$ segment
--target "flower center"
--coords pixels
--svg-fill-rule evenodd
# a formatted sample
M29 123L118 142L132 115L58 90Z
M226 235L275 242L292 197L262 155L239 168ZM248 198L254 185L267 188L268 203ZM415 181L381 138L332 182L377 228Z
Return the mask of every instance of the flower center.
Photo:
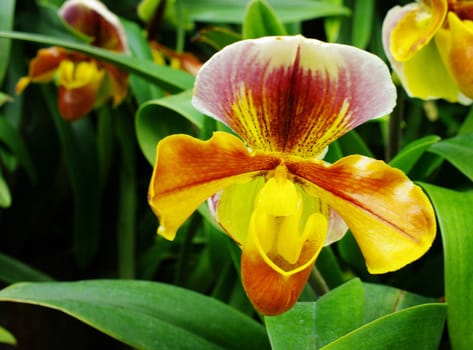
M69 90L76 89L91 84L98 84L101 80L103 76L104 71L98 68L95 62L74 62L69 60L65 60L60 63L59 70L59 85L63 86Z
M314 260L324 242L327 230L327 220L323 214L317 212L310 214L303 223L301 219L303 211L303 199L296 186L287 176L287 171L284 166L280 166L276 170L274 175L264 185L256 197L254 210L250 221L249 234L256 242L262 256L268 264L284 273L294 273L305 267Z

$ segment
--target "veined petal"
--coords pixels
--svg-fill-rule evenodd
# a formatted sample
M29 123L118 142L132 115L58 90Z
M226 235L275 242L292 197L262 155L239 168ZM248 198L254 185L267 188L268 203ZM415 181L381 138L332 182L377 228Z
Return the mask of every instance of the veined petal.
M195 85L193 103L198 110L224 122L242 137L251 148L290 153L307 157L320 156L327 145L351 129L368 120L389 113L395 104L396 93L386 66L378 57L353 47L337 44L329 44L299 36L281 36L240 41L226 47L210 59L198 73Z
M92 44L102 48L119 52L128 52L128 45L124 29L117 16L108 10L102 2L95 0L68 0L62 6L59 11L60 16L70 25L76 30L93 38Z
M469 20L461 20L454 12L449 12L448 19L449 29L442 29L436 37L436 43L447 67L455 80L459 88L468 98L473 99L473 53L471 49L473 46L473 21Z
M406 61L410 59L420 50L427 45L442 25L446 17L448 6L447 0L431 0L422 2L409 4L402 8L397 6L390 10L387 15L385 21L387 28L382 30L388 32L391 27L389 51L396 61Z
M40 49L38 52L36 57L30 61L28 76L20 79L16 87L16 92L19 94L25 89L30 82L37 83L45 83L51 81L58 68L61 61L67 57L67 53L64 49L56 47L49 47L51 48Z
M332 165L326 165L322 162L296 160L287 162L286 166L291 173L299 177L308 191L324 200L340 214L350 228L365 258L368 269L371 273L383 273L396 270L419 258L430 248L436 233L436 224L433 209L428 199L419 187L415 185L399 170L390 167L383 162L357 155L345 157Z
M148 200L150 205L160 221L160 227L157 232L168 239L173 239L177 230L199 205L213 194L234 183L245 182L262 173L275 168L280 162L279 158L269 155L249 152L243 143L233 135L222 132L215 132L210 140L202 141L186 135L172 135L160 141L157 147L157 156L148 193Z

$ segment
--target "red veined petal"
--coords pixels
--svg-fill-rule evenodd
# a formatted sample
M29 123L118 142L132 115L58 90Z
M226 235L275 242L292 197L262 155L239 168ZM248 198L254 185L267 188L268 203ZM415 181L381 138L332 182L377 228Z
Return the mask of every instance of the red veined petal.
M308 191L319 197L336 210L351 230L365 258L368 269L371 273L383 273L396 270L421 257L431 246L436 234L436 223L433 209L428 199L421 189L410 181L400 170L389 167L384 162L357 155L345 157L332 165L326 165L322 162L296 160L286 162L286 166L291 173L301 178Z
M117 16L108 10L102 2L95 0L68 0L62 6L59 11L60 16L70 25L76 30L84 34L93 38L92 44L102 48L119 52L128 52L127 40L123 26Z
M396 93L386 66L378 57L353 47L337 44L329 44L299 36L284 36L246 40L227 46L208 61L198 73L195 85L193 103L197 109L225 123L241 136L252 149L290 153L307 157L321 156L327 145L351 129L366 121L390 113L395 103Z

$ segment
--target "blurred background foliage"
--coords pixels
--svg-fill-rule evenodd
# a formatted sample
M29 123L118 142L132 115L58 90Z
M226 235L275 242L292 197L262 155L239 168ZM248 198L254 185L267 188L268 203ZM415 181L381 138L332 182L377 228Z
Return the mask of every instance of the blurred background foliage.
M68 30L56 14L62 0L1 0L0 9L0 77L0 286L13 288L0 293L0 337L7 348L36 349L82 349L97 345L118 348L160 348L173 343L176 348L210 348L208 343L187 342L187 334L175 331L182 328L223 348L268 348L268 336L273 348L334 348L385 349L384 344L418 344L419 348L452 347L452 336L462 338L454 348L466 350L473 341L456 319L473 322L468 288L473 272L466 266L473 240L471 236L473 112L470 107L439 101L423 101L407 97L399 87L399 102L393 116L366 123L335 142L326 158L330 162L344 155L356 153L387 160L424 186L434 203L442 232L424 258L395 273L370 275L351 234L324 250L315 264L325 283L322 291L332 290L316 303L313 288L307 287L295 309L287 314L264 319L256 315L244 292L239 277L239 251L210 219L205 205L186 223L173 243L156 236L157 221L145 200L158 139L180 131L205 139L214 131L226 128L196 111L190 105L194 69L225 45L240 39L267 35L294 34L361 47L385 59L381 41L381 24L389 8L407 1L340 0L248 1L234 0L103 1L123 22L132 52L126 57L94 50L80 37ZM55 84L31 85L22 95L15 95L15 83L27 73L29 61L40 47L56 45L77 49L116 64L130 72L128 98L115 109L109 102L72 124L62 119L57 110ZM200 293L231 307L225 308L191 294L187 303L177 290L165 291L166 286L177 286ZM448 311L449 329L442 332L445 315L444 303L446 291L445 275L449 280L454 308ZM206 332L220 332L226 340L216 339L195 325L208 322L211 316L221 326ZM154 312L153 305L164 303L163 309L155 308L161 323L145 323L141 315ZM147 326L158 329L150 339L133 329ZM76 288L70 281L108 279L103 284L85 283ZM170 293L168 299L152 298L151 289L157 287L156 293ZM304 329L293 329L295 320L308 319ZM398 318L385 316L408 307ZM397 328L396 339L385 338ZM112 290L124 290L119 299ZM15 284L28 281L47 284ZM347 334L353 335L348 341L340 337ZM98 317L100 308L106 317Z

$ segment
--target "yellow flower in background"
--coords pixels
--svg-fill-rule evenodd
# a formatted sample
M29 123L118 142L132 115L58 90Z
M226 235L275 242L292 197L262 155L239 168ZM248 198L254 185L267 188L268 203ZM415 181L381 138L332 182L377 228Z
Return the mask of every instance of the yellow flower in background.
M398 75L405 89L410 96L428 100L441 98L453 102L468 104L472 102L473 94L473 1L441 0L421 0L402 7L398 6L391 9L387 14L383 24L383 40L384 48L394 70Z
M369 120L390 113L395 103L396 93L386 66L378 57L350 46L325 43L300 36L282 36L240 41L226 47L206 62L197 75L194 88L193 105L200 111L228 125L240 138L226 132L215 132L210 140L202 141L187 135L171 135L158 143L156 160L148 194L149 203L160 222L158 233L171 241L185 220L207 199L212 213L225 232L242 248L241 273L244 287L249 298L257 310L266 315L275 315L290 309L297 300L307 280L316 258L322 247L340 239L349 227L360 247L370 273L381 273L396 270L417 259L429 249L435 236L436 226L433 209L425 194L400 171L380 161L359 155L349 155L330 165L322 160L330 143L357 126Z
M21 93L30 83L46 83L56 79L59 88L58 95L58 108L61 115L67 120L75 120L89 113L94 107L102 104L111 97L116 107L125 97L127 93L128 77L127 73L108 63L96 60L84 54L70 51L57 47L52 47L39 50L37 56L30 62L28 76L21 78L16 87L17 93ZM96 0L67 0L59 10L60 16L74 29L92 38L92 45L120 53L128 52L126 36L119 19L100 2Z

